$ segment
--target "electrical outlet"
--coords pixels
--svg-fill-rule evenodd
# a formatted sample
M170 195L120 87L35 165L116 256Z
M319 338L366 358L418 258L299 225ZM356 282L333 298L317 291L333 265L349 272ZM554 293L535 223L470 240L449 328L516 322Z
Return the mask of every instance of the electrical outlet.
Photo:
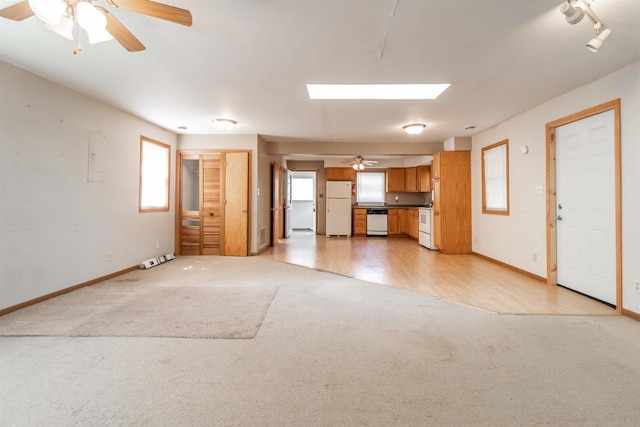
M635 281L634 284L634 288L635 292L640 293L640 281Z
M113 253L112 251L108 251L108 262L112 262L113 260Z
M533 262L537 262L537 254L538 253L534 252L532 254L532 260Z
M544 186L540 185L538 186L536 186L536 194L539 195L543 195L544 193Z

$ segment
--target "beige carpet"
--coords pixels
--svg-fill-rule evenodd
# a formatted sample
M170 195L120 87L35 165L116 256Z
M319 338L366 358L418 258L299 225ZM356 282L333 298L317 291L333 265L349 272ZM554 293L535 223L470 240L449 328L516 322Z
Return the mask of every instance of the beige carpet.
M175 299L171 307L189 303L206 292L192 293L194 289L237 287L236 302L259 289L279 288L254 339L209 339L129 337L0 336L0 426L22 427L113 426L225 426L293 426L316 427L339 426L439 426L509 427L516 426L637 427L640 413L640 323L621 316L507 316L469 308L411 292L254 257L182 257L147 271L135 271L105 285L112 289L109 298L61 306L57 311L66 317L70 311L97 312L104 306L115 307L113 301L127 301L131 289L161 288ZM158 317L169 327L171 315ZM78 293L95 292L88 287Z
M251 339L255 337L270 305L277 293L277 287L182 286L154 286L139 280L119 279L64 295L10 314L0 318L0 336L68 336L91 337L142 337Z

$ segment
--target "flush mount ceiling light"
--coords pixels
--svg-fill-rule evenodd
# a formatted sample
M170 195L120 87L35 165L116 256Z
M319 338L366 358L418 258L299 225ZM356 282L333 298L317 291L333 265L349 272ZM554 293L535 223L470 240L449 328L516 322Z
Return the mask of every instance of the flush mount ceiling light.
M237 123L236 121L228 119L214 119L213 122L215 126L219 129L224 131L228 131L232 129Z
M407 134L412 135L416 135L422 133L426 126L425 124L407 124L409 125L404 125L403 128Z
M307 84L307 90L310 99L356 100L406 100L435 99L451 85L449 84Z
M591 52L597 52L603 44L606 39L611 35L612 31L603 24L590 7L593 0L566 0L561 6L560 10L565 16L566 21L572 25L579 23L586 14L593 23L596 36L587 43L586 46Z

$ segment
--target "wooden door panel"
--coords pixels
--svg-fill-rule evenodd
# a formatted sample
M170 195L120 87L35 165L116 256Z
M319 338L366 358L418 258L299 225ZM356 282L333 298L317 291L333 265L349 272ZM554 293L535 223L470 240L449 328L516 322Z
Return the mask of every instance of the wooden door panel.
M202 248L201 253L204 255L221 255L221 228L222 224L221 217L221 162L220 155L202 155L202 162Z
M183 220L183 224L181 227L181 255L200 255L200 226L192 225L184 225L184 222L189 220Z
M235 256L248 256L248 188L249 183L248 156L248 152L238 152L225 154L225 196L226 202L224 212L224 255Z
M203 243L202 248L202 255L221 255L221 218L218 216L212 216L208 217L204 216L202 223L202 239Z

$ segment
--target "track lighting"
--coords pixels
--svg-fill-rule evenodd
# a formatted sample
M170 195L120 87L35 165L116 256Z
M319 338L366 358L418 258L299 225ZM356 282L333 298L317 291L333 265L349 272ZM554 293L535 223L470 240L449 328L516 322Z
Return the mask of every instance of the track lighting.
M602 22L591 9L590 6L593 0L566 0L562 5L560 10L569 24L574 25L580 22L586 14L594 25L596 36L587 43L586 46L591 52L597 52L603 44L606 39L611 35L612 31L603 24Z
M564 14L566 19L569 24L574 25L581 21L585 14L584 10L580 7L574 7L570 0L562 4L560 11Z
M588 42L586 46L590 51L594 52L598 52L599 48L603 45L604 41L608 38L611 33L611 30L601 25L599 28L595 28L596 32L596 36Z

